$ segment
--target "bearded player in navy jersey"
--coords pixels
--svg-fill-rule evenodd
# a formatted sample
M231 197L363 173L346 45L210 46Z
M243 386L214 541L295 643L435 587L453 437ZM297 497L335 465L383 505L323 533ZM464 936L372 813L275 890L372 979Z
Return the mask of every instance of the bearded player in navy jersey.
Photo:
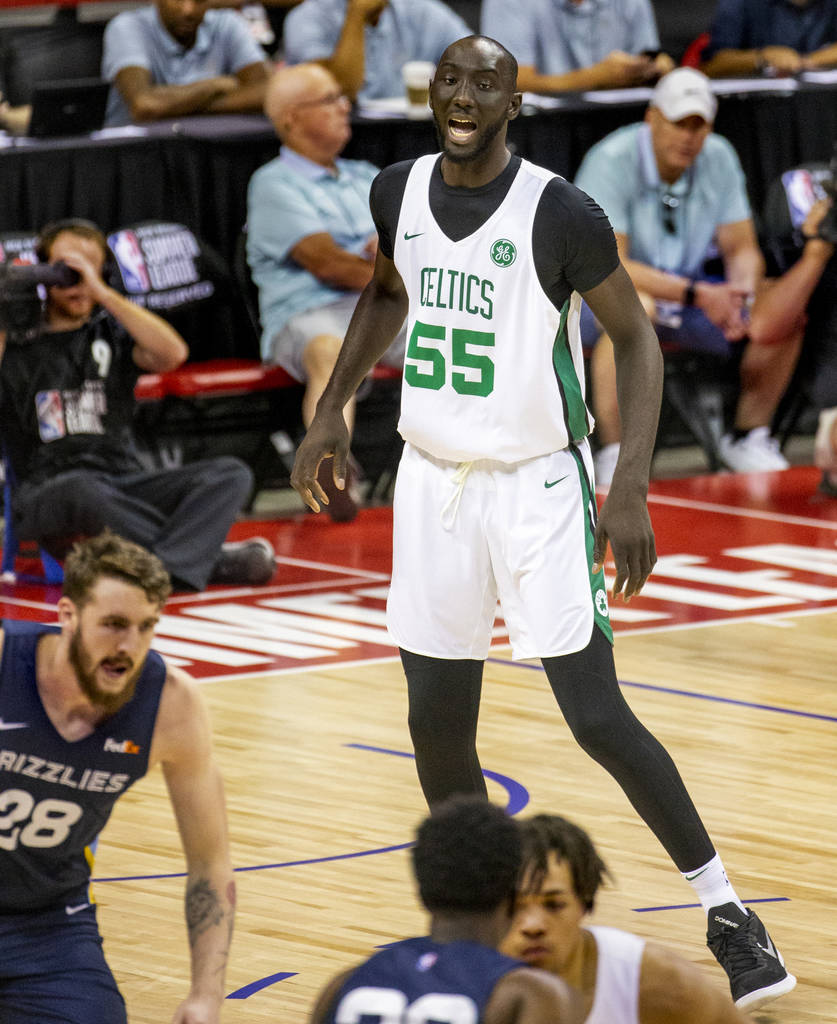
M633 714L619 688L614 663L603 562L609 542L616 567L613 596L638 594L657 560L646 499L662 389L662 361L658 340L618 256L615 238L605 214L588 196L555 174L512 155L506 145L507 125L520 111L516 60L499 42L471 35L446 49L431 83L430 100L443 153L387 167L374 182L370 200L380 239L373 279L361 295L332 376L296 460L291 482L315 512L326 496L315 480L320 460L333 453L335 479L343 479L349 442L341 410L407 316L407 343L399 430L406 441L395 488L392 580L387 611L388 627L400 649L408 685L409 722L421 787L431 807L454 792L487 793L475 746L482 676L499 598L515 658L540 658L559 705L578 743L614 777L695 891L708 917L707 943L728 974L735 1003L751 1007L789 991L796 983L756 915L742 906L670 755ZM586 406L579 319L582 296L614 341L623 444L608 496L598 517L588 436L594 424Z
M580 1002L566 984L548 973L496 952L497 946L509 928L522 856L521 834L516 822L497 806L478 798L457 796L439 806L418 828L411 861L421 902L431 915L429 936L404 940L384 949L359 966L335 977L320 993L309 1024L350 1024L407 1021L417 1024L580 1024Z
M94 844L118 798L154 764L161 763L187 862L185 905L192 966L191 990L173 1015L174 1024L218 1024L236 893L229 854L223 787L212 753L209 719L195 682L181 670L168 666L150 647L161 609L172 587L160 559L139 546L108 532L76 545L66 561L63 594L58 603L58 626L6 621L2 626L0 667L0 1021L4 1024L126 1024L126 1006L104 957L90 882Z

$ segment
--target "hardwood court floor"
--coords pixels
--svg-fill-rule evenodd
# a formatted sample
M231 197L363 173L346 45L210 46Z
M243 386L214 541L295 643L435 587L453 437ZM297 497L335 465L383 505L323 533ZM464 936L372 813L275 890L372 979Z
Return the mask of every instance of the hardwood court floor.
M425 919L413 894L406 846L424 809L411 758L401 669L380 631L386 575L388 510L373 510L339 531L312 517L242 526L242 532L265 532L281 547L278 584L250 594L221 592L173 604L160 643L205 680L226 787L239 896L237 928L227 980L226 1024L304 1022L315 993L333 973L369 955L376 946L423 931ZM618 673L628 701L676 760L741 897L757 909L799 981L796 991L752 1015L759 1024L837 1022L837 790L833 769L837 718L837 502L819 502L810 469L763 477L710 477L654 485L651 505L662 563L651 593L613 609ZM704 944L705 921L686 885L611 778L575 747L537 664L512 662L498 621L498 645L486 667L479 744L492 798L518 812L555 811L588 827L617 879L602 895L594 920L635 931L668 944L701 965L711 983L724 988L725 978ZM125 995L133 1024L168 1021L189 983L185 931L182 919L183 865L162 780L156 771L120 801L99 845L94 874L107 955ZM6 596L4 615L43 617L49 595L19 590ZM343 647L323 649L326 616ZM311 625L307 644L299 646L300 617Z

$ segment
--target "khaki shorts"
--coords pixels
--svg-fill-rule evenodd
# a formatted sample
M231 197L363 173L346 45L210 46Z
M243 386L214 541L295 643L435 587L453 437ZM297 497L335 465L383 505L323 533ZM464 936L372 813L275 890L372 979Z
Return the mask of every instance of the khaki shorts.
M279 365L297 381L304 382L308 379L303 357L306 347L313 338L326 334L344 339L358 299L358 294L353 292L333 303L294 315L271 340L269 361ZM405 328L403 324L398 334L379 361L385 365L397 368L403 368L405 348Z
M397 475L394 500L393 574L387 609L387 625L397 645L416 654L451 659L486 659L499 600L515 659L558 656L579 651L589 644L594 623L612 640L603 570L592 574L592 554L596 512L591 454L587 440L567 449L511 465L489 460L458 464L436 459L407 443Z

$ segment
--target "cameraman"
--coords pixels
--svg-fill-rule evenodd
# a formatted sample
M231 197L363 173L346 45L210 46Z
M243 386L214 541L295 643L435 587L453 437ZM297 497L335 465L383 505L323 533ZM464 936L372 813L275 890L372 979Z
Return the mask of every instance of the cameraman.
M751 310L750 336L764 346L786 343L789 338L806 339L802 357L812 381L812 400L821 411L815 446L815 461L823 473L820 491L837 498L837 290L837 261L834 257L837 246L837 209L831 196L827 195L813 203L800 227L802 248L798 258L781 276L764 281Z
M134 386L140 373L175 370L188 356L184 339L163 319L128 300L106 284L101 273L110 253L103 233L93 223L72 218L45 226L37 246L41 262L62 262L77 272L79 280L67 287L49 287L38 330L0 334L0 432L6 456L17 479L12 508L19 538L36 542L59 559L75 537L99 534L106 526L157 554L180 589L203 590L207 583L264 584L272 577L275 567L274 552L266 540L258 539L236 544L223 544L229 528L253 486L249 467L232 457L209 459L166 470L145 471L138 457L132 427L135 407Z

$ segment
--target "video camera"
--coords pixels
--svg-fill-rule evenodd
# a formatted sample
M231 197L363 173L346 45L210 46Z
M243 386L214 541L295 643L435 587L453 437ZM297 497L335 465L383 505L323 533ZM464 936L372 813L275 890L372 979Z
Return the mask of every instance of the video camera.
M45 288L56 286L66 288L76 284L81 278L78 272L62 261L51 264L20 264L0 263L0 331L5 331L7 344L23 344L36 340L40 334L42 317L45 300Z

